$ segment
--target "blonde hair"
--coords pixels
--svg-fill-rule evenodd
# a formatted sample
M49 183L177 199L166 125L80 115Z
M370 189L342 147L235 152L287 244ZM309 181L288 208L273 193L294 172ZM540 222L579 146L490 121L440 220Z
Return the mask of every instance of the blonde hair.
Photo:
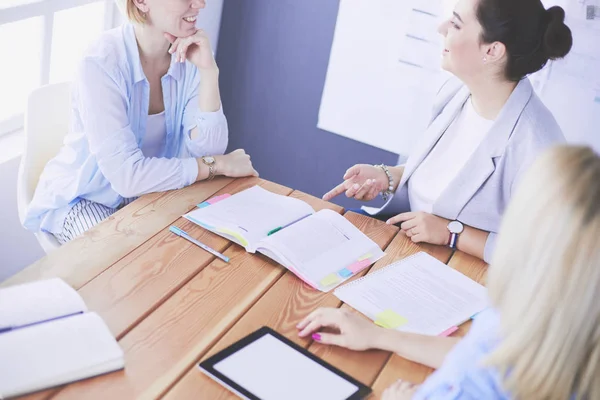
M141 24L145 23L145 17L144 15L135 4L133 0L115 0L119 9L120 9L121 13L127 17L130 21Z
M600 158L588 147L560 146L548 150L540 156L525 175L504 216L497 245L489 273L489 294L492 305L499 311L501 340L498 346L484 363L500 370L505 389L516 399L568 399L572 396L579 398L600 399Z

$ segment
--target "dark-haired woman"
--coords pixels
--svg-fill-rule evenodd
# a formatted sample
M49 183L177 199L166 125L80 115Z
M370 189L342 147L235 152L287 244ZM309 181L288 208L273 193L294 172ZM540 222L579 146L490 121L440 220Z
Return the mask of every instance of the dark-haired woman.
M488 261L493 251L500 221L518 179L540 152L550 145L565 141L556 121L534 92L527 76L541 69L549 61L567 56L572 44L571 30L564 24L564 10L559 7L544 8L540 0L459 0L451 17L440 26L439 32L445 37L441 66L456 77L447 81L440 89L434 105L432 118L427 130L419 139L405 165L391 167L360 164L351 167L343 177L344 181L324 196L327 201L343 193L358 200L371 201L381 192L384 197L393 196L375 215L391 224L400 224L402 230L415 242L426 242L441 245L448 245Z

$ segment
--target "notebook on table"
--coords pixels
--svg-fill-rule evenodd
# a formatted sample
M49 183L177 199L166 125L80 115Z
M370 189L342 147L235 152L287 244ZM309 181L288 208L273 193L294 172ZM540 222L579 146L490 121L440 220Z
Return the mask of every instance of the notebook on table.
M250 400L306 400L356 400L365 398L372 391L368 387L327 363L272 329L267 327L263 327L199 364L201 371L242 398Z
M210 204L205 203L183 217L244 247L249 253L260 252L287 268L312 287L322 291L329 291L381 258L384 254L377 244L370 239L345 218L336 212L327 209L315 212L311 206L301 200L272 193L258 186L253 187Z
M380 326L401 331L430 335L445 336L453 332L458 326L486 308L488 305L486 288L426 253L420 252L367 275L362 278L336 289L334 293L338 298L374 321Z
M41 390L125 368L123 352L106 325L98 315L87 311L85 304L77 292L58 278L9 287L0 290L0 398L7 398Z

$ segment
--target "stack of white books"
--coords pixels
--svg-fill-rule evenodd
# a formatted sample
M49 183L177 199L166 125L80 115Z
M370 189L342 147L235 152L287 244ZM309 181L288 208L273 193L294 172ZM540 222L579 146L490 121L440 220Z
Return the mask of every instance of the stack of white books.
M72 382L125 368L123 352L105 323L96 313L90 312L77 292L60 279L52 279L0 289L0 398L12 397Z

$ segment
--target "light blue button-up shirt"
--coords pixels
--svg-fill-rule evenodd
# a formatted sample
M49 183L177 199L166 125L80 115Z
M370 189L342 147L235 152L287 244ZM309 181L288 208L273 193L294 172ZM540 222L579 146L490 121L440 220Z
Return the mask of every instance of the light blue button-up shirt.
M225 153L228 140L227 122L222 110L210 113L199 111L198 89L201 77L198 69L189 62L182 63L172 62L169 70L161 80L165 108L166 140L159 157L146 158L140 148L145 135L148 116L150 87L142 68L133 26L126 24L118 28L105 32L86 52L72 87L72 105L71 128L58 155L47 164L41 176L32 201L22 222L27 229L35 231L42 230L60 234L67 213L79 199L86 199L111 207L118 207L124 199L142 195L147 193L182 188L195 182L198 172L197 157ZM190 137L190 131L197 126L200 134L193 141Z
M413 398L415 400L477 400L488 399L507 400L512 397L501 387L501 377L498 371L492 368L481 365L482 361L495 349L499 342L499 316L495 310L488 309L476 316L472 327L468 333L452 350L447 356L442 366L423 383Z

